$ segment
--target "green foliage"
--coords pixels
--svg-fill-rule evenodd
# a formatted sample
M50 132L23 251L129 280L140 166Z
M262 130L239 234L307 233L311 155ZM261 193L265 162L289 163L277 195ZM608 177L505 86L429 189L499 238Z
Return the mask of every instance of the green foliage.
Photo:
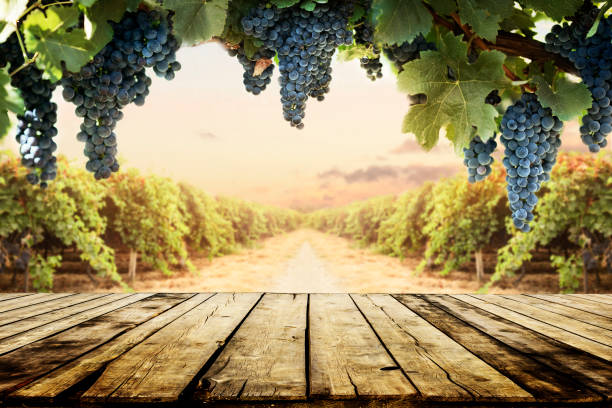
M549 245L554 240L563 237L575 246L573 250L576 255L584 249L586 242L583 237L584 231L595 232L606 238L612 237L612 164L609 158L604 155L594 158L576 155L562 155L552 173L551 181L547 183L536 208L536 217L531 231L527 233L517 233L498 252L498 264L490 282L495 282L505 276L512 276L527 261L531 260L533 252L539 247ZM574 265L576 261L569 258L556 258L555 264L560 268L560 285L565 291L577 287L580 274Z
M165 0L165 6L174 11L174 31L183 41L187 45L193 45L210 40L214 36L219 36L224 30L229 0Z
M541 11L551 18L556 21L561 21L564 17L573 15L583 3L583 0L557 0L553 1L547 0L526 0L525 3L526 7L537 11Z
M142 176L136 171L127 171L103 182L97 181L84 170L71 166L65 159L60 158L60 170L57 180L44 190L30 185L25 180L26 172L17 159L8 156L0 162L0 242L16 234L24 234L24 245L32 251L29 270L35 290L52 290L54 271L61 267L63 251L74 250L82 260L101 276L117 281L125 288L115 265L115 250L133 249L140 254L144 262L167 273L172 265L184 263L191 268L187 248L196 253L203 253L210 257L231 253L243 245L252 245L258 239L296 229L302 223L302 215L296 211L246 202L231 198L216 199L195 188L156 176Z
M180 198L180 189L171 180L151 175L146 177L141 176L135 169L117 175L108 180L109 187L106 193L107 204L105 215L109 222L109 232L118 234L123 245L139 253L144 261L170 275L169 267L187 259L188 255L184 242L189 230L182 216L185 212L184 203Z
M484 103L486 96L495 89L503 89L508 85L502 66L505 56L497 51L483 51L476 61L470 65L467 59L467 45L451 33L447 33L440 38L437 51L421 52L421 58L405 64L398 78L399 89L409 94L427 94L427 103L412 106L404 118L403 131L414 133L422 146L430 150L437 143L441 129L446 129L446 135L458 147L467 146L474 135L474 128L478 129L478 133L484 141L492 136L497 127L495 119L499 114L493 106ZM455 79L449 77L449 71L453 72Z
M534 81L537 85L536 93L542 106L551 108L553 114L557 116L564 121L570 120L591 107L592 103L592 97L590 92L585 84L572 82L562 76L556 79L554 83L554 88L549 85L543 77L539 76L535 76Z
M224 218L219 211L219 205L215 199L203 192L185 184L179 184L181 198L184 203L181 209L186 223L190 233L185 237L190 249L199 252L204 252L210 257L231 253L235 248L235 241L232 223Z
M409 191L400 195L395 203L391 216L381 222L380 228L378 234L377 248L383 253L399 257L402 259L409 253L414 253L422 249L425 245L427 241L426 236L423 230L429 213L427 204L431 196L434 183L427 183L419 189L413 191Z
M0 69L0 135L6 134L10 129L11 123L8 112L12 112L16 114L21 114L25 110L22 98L16 90L10 86L10 78L6 70L7 69Z
M567 258L559 255L551 255L551 265L556 268L559 273L559 282L563 292L566 293L573 293L579 286L579 279L582 275L582 265L580 265L581 261L576 254L573 254Z
M513 12L513 0L458 0L459 10L459 16L463 22L468 23L473 29L476 34L487 40L494 41L500 28L501 21L511 16Z
M82 181L91 178L84 170L69 167L65 160L61 160L62 168L56 182L51 184L45 191L25 183L25 172L17 159L7 159L0 163L0 238L8 236L16 232L28 232L27 246L35 252L30 265L30 273L33 278L33 286L40 290L52 290L52 272L61 264L61 256L47 255L49 242L58 242L64 248L74 248L82 260L90 265L99 275L120 281L114 262L114 251L104 243L101 237L106 227L106 221L99 213L104 204L104 185L91 183L85 185Z
M429 238L424 256L435 263L443 265L442 274L444 275L468 262L475 251L482 249L490 243L493 235L503 231L505 218L507 214L505 203L505 192L502 175L501 166L495 166L494 175L485 182L471 184L467 182L465 175L442 181L436 184L431 193L435 199L428 202L426 207L427 219L423 231ZM423 261L421 269L426 265Z
M432 17L420 0L373 0L372 4L373 14L376 19L376 36L379 41L390 44L400 44L407 41L411 41L421 33L425 34L429 32L432 26Z
M71 72L76 72L92 58L106 44L101 40L97 41L87 40L85 30L78 27L80 12L76 6L67 7L63 6L52 6L43 11L39 9L33 10L24 21L23 26L25 37L25 43L29 52L38 54L36 65L53 81L58 81L62 75L62 62Z

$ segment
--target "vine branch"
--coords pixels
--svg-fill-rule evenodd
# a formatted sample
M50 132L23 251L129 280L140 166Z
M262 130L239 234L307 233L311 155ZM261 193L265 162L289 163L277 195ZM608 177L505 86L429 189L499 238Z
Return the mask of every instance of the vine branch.
M547 51L543 43L534 39L525 37L521 35L500 30L494 42L479 38L478 39L486 48L482 48L500 51L507 55L524 57L536 62L544 62L552 60L557 68L565 72L575 75L579 75L578 71L571 61L557 54ZM435 25L442 26L457 35L466 34L461 25L454 21L449 21L436 13L430 5L423 3L432 16Z

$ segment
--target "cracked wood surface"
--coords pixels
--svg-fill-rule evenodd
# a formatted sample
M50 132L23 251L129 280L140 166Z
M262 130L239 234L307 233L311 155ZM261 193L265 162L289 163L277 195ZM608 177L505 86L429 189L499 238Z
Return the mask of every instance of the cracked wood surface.
M543 408L559 404L609 406L612 399L612 364L609 359L612 307L611 295L487 295L289 294L224 293L210 294L0 294L0 407L44 406L48 407L141 406L163 405L193 407L368 407L485 407L502 406Z
M356 397L385 398L401 396L414 397L419 394L403 372L383 346L348 294L311 294L310 299L310 391L313 396L335 398L352 398Z
M266 294L239 329L213 364L203 377L198 394L212 399L265 400L305 400L307 396L306 389L306 335L306 315L308 294Z
M106 314L42 340L33 342L9 353L0 356L0 394L4 394L13 390L17 385L27 383L61 365L66 362L78 357L111 339L118 334L129 330L171 307L180 297L172 295L156 295ZM36 359L31 358L36 355Z
M134 402L142 403L153 402L176 402L179 396L218 349L222 347L229 336L261 296L255 293L231 294L216 294L177 319L111 363L104 371L97 381L82 395L81 400L89 402L117 402L121 403Z
M372 326L374 330L395 358L405 373L419 390L425 399L438 400L491 400L518 401L533 400L533 396L500 373L393 298L386 295L352 295L355 302Z

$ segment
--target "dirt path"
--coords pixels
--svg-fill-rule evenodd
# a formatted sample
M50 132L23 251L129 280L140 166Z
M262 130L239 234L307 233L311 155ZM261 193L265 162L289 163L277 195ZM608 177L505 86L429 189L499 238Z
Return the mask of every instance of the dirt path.
M291 293L299 292L318 293L323 293L344 292L345 290L334 276L327 271L325 265L317 255L308 241L303 243L296 255L291 259L288 262L285 274L279 278L269 291Z
M420 262L420 258L399 259L376 253L369 249L358 248L350 240L308 229L303 229L264 240L255 248L242 250L237 253L210 260L202 258L192 260L198 272L177 271L171 276L166 276L158 271L139 271L134 289L138 291L206 292L211 291L342 292L438 293L473 293L479 288L470 265L463 271L454 271L445 277L434 271L425 272L415 277L413 271ZM509 280L505 285L493 287L492 293L558 292L558 275L551 273L527 274L516 288ZM101 281L96 286L82 273L59 273L55 275L54 291L82 291L115 292L121 290L111 282ZM2 280L8 280L8 274L0 274L0 288L11 291ZM487 273L491 273L491 265L485 265ZM119 266L122 271L127 268L127 264Z

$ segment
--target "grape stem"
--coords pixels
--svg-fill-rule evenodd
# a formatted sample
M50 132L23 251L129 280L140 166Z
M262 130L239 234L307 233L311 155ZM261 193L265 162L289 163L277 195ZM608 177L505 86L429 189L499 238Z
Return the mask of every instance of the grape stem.
M534 61L554 61L556 67L565 72L579 76L578 70L574 66L572 62L562 56L546 51L543 43L534 39L525 37L521 35L500 30L497 37L494 42L482 39L479 39L490 49L498 50L508 55L524 57ZM445 27L450 31L457 35L465 33L461 27L454 21L449 21L436 13L430 5L423 3L425 7L433 17L434 24Z
M492 49L484 41L484 40L471 31L468 26L462 23L457 13L452 13L451 16L467 37L469 42L474 44L482 50L488 51ZM513 81L520 81L521 79L504 64L502 66L506 76ZM535 92L535 89L531 87L527 84L522 84L521 87L532 92Z

